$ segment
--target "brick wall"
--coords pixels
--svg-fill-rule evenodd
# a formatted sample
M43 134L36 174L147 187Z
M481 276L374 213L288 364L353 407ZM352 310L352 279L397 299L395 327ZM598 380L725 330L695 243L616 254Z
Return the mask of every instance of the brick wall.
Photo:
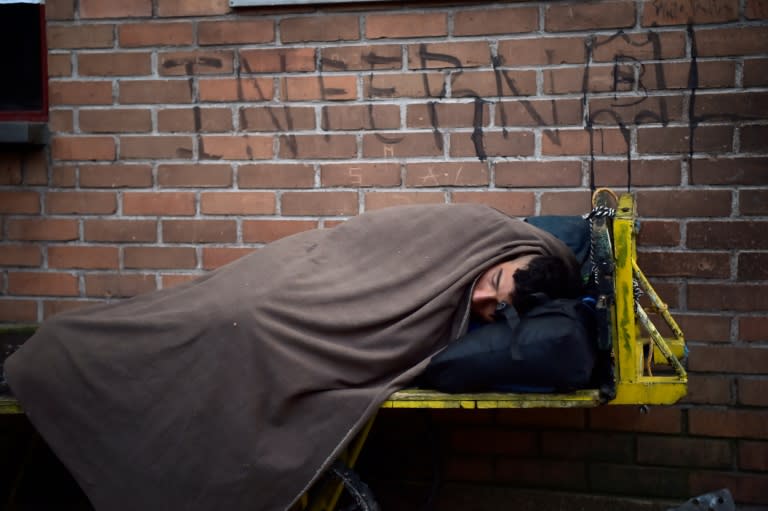
M332 226L351 215L400 203L485 202L516 216L586 212L591 184L626 189L629 169L641 216L641 264L676 312L690 343L690 394L682 405L639 414L633 407L578 411L523 411L466 415L438 414L447 481L675 499L728 486L742 504L768 504L768 235L768 144L768 2L764 0L678 0L583 2L369 4L299 9L230 9L226 0L128 0L121 2L50 0L47 4L52 142L44 151L0 150L0 292L0 322L35 323L68 308L172 286L226 263L276 238L311 228ZM394 412L388 414L393 432L409 423ZM379 445L387 445L387 434L378 433Z

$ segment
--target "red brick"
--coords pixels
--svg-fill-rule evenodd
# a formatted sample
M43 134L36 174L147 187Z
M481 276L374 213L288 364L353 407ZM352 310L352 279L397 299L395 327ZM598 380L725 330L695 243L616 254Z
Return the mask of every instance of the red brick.
M646 499L656 497L675 498L676 501L683 501L689 497L688 482L689 471L684 469L676 469L657 467L647 467L632 465L602 464L595 463L588 466L588 476L591 482L590 491L602 493L615 493L641 495ZM626 504L613 507L609 505L608 509L623 508Z
M541 436L541 445L542 455L552 458L565 459L583 459L597 461L611 461L621 463L632 463L634 459L634 446L635 442L633 436L626 434L615 434L603 432L565 431L542 431ZM583 429L583 418L582 425L578 427Z
M244 242L259 243L268 243L287 236L317 228L317 222L312 220L244 220L242 226L242 234Z
M43 186L48 185L48 156L44 150L40 149L26 151L23 153L22 160L23 184L33 186L38 185Z
M414 97L419 98L440 96L445 80L441 73L424 73L418 74L409 73L405 74L373 74L363 78L364 98L396 97Z
M201 159L248 160L273 158L273 138L268 136L246 135L235 136L229 135L205 135L201 137L200 146Z
M49 97L52 105L107 105L112 104L112 84L107 81L67 81L51 80L49 83Z
M136 53L110 52L108 53L78 53L78 71L81 76L138 76L151 74L151 53Z
M357 99L357 77L353 75L322 75L318 76L300 76L281 78L280 85L284 101L311 101L316 100L341 101Z
M745 410L710 408L694 408L689 411L689 432L694 435L737 438L749 438L764 439L768 434L768 412L761 410Z
M117 3L107 2L103 2L99 0L80 0L79 5L79 13L81 19L118 18L141 17L150 17L152 14L152 0L130 0Z
M158 184L161 187L177 188L178 187L191 187L195 188L204 187L230 187L232 184L232 170L230 165L226 164L193 164L162 164L158 166L157 174Z
M689 163L689 177L691 184L734 185L750 185L755 186L768 185L768 158L731 158L727 159L696 159Z
M542 155L589 155L593 153L597 155L608 155L627 154L627 143L619 129L594 129L591 144L589 131L582 129L561 129L559 130L544 130L542 138Z
M494 34L507 35L505 34L532 32L538 29L539 23L538 8L534 6L529 7L499 8L494 9L489 6L484 6L483 10L461 11L454 13L454 21L453 36L470 36L474 35L483 36Z
M202 252L203 268L207 270L212 270L230 263L246 255L254 252L254 249L237 247L203 247ZM166 283L164 275L163 282L164 288Z
M686 340L690 341L711 342L728 342L730 339L731 318L720 315L686 314L676 313L674 318L684 332Z
M737 378L738 396L738 400L740 404L750 406L757 406L764 407L768 406L768 380L753 378L742 378Z
M143 164L137 164L133 165L125 164L113 164L111 165L81 165L79 168L79 178L80 186L86 188L121 188L125 187L136 188L142 188L151 187L153 182L151 165Z
M738 255L738 261L737 265L738 269L737 278L740 280L752 281L757 280L768 280L768 253L742 253Z
M501 430L490 427L452 428L447 434L447 443L451 453L478 455L518 456L534 456L538 454L536 433L527 431Z
M538 487L577 490L587 490L587 481L583 463L573 461L518 459L501 458L496 465L496 479L506 482L523 485L527 487Z
M730 277L730 264L731 254L722 252L718 253L706 252L674 252L664 251L662 252L642 252L638 258L638 264L646 275L650 277L682 277L726 279Z
M637 446L637 460L639 464L670 466L717 468L726 468L732 465L733 455L729 441L694 438L668 437L655 436L651 437L639 436Z
M519 39L500 40L498 44L498 55L503 66L532 66L558 64L578 64L585 63L585 39L581 37L549 37L545 38Z
M488 42L484 41L476 42L456 42L421 44L408 45L408 63L409 69L431 69L485 67L491 63L491 54Z
M321 186L326 187L343 186L364 187L381 186L379 187L396 186L401 185L400 165L395 163L356 163L327 164L321 166Z
M257 43L266 43L274 41L275 37L275 33L274 22L269 19L257 19L253 20L211 21L202 21L198 23L198 41L200 45L242 44Z
M681 432L682 419L680 410L675 408L652 408L649 413L642 413L636 406L607 406L588 410L588 418L590 429L595 430L624 431L655 433L677 433Z
M119 102L123 104L168 104L191 103L191 94L190 85L186 79L170 79L166 80L141 80L119 81Z
M768 442L739 441L739 467L743 469L768 472Z
M291 72L308 72L316 70L315 57L315 49L310 47L305 48L256 49L240 50L240 57L243 73L268 73Z
M584 92L584 78L587 77L586 92L611 92L632 90L632 83L617 83L615 75L625 69L629 76L635 76L632 67L614 65L608 66L594 65L589 67L546 69L543 74L544 78L544 92L553 94L580 93Z
M149 135L145 136L120 136L120 158L125 159L166 159L183 158L191 156L193 145L193 139L189 136L168 136Z
M47 20L72 20L74 17L75 9L74 0L49 0L45 6L45 15Z
M552 32L615 28L627 28L635 25L635 8L634 4L622 2L596 2L588 4L572 3L547 5L545 9L545 30Z
M752 215L761 216L768 215L768 190L759 190L739 190L739 210L742 215Z
M763 374L768 361L768 349L764 349L754 346L737 346L725 345L721 346L709 345L697 345L690 347L689 364L690 371L701 372L706 372L750 374Z
M477 192L463 191L456 191L452 193L452 202L457 203L476 203L485 204L495 208L511 216L529 216L534 213L535 203L534 193L530 192L500 191L481 191Z
M250 191L248 192L203 192L200 197L201 213L205 214L236 215L259 215L263 214L270 215L275 213L276 201L274 192L262 192Z
M49 54L47 57L47 64L48 76L53 78L60 77L70 77L72 73L71 53L65 54Z
M47 241L69 241L79 239L78 228L78 221L73 219L36 219L8 219L6 225L6 238L10 240L25 240L30 241L34 240Z
M331 159L352 158L356 156L357 152L357 143L354 135L298 135L296 136L280 136L280 142L279 157L285 159Z
M495 164L495 186L502 187L522 188L529 187L571 187L580 186L582 179L581 161L502 161Z
M710 310L768 311L768 288L764 285L735 284L731 285L705 284L689 284L688 304L691 309Z
M125 273L118 274L89 274L85 276L85 284L86 296L99 297L131 297L143 293L156 290L156 280L154 275Z
M48 249L48 264L49 268L67 269L117 269L119 266L119 252L117 247L97 246L50 246Z
M78 285L78 278L74 275L66 273L42 272L14 272L10 271L8 275L7 292L11 295L50 296L76 296L79 294Z
M51 152L53 159L62 160L106 160L111 161L115 159L115 142L112 137L102 136L56 136L53 140Z
M161 110L157 112L157 121L158 131L175 132L228 132L232 130L232 111L227 108L195 108L167 109Z
M169 22L155 23L149 23L144 22L132 24L128 23L118 25L118 35L119 45L124 48L156 46L182 46L191 44L193 40L193 26L191 22L168 23Z
M400 110L398 105L335 105L331 106L324 106L322 110L322 130L345 130L396 129L400 127Z
M509 70L505 69L496 71L470 71L451 74L451 97L506 97L510 96L515 97L536 95L536 72L532 70ZM548 109L553 110L551 101L547 99ZM562 109L570 111L566 106L563 101ZM523 100L522 104L527 104L529 100Z
M445 466L441 469L441 473L449 480L471 481L488 481L494 479L495 466L492 458L485 457L452 456L445 461Z
M593 59L597 62L612 62L618 57L628 57L640 60L653 60L681 58L686 56L686 36L683 30L658 33L660 32L646 31L633 34L622 33L615 37L613 35L597 36L593 44Z
M17 322L36 322L38 318L37 315L37 304L35 301L4 298L0 300L0 321Z
M690 139L691 133L689 128L677 127L667 127L663 128L638 128L637 151L643 153L688 153L691 149ZM733 144L733 128L729 126L709 126L697 128L693 135L692 151L697 152L730 152ZM696 163L694 161L694 173Z
M689 222L687 234L687 246L691 248L753 249L768 249L768 240L764 234L768 228L768 222L756 221L710 221ZM723 216L728 213L713 211L709 216Z
M638 100L636 96L623 96L617 95L612 98L593 98L589 99L590 119L596 127L602 125L614 126L622 122L626 124L641 124L649 122L683 121L682 101L680 97L670 96L660 96L646 97Z
M657 160L631 160L631 186L635 187L650 186L679 186L681 182L681 162L677 160ZM627 186L628 172L628 165L626 160L611 161L607 160L594 161L595 181L597 186L608 187L614 187Z
M443 13L437 13L411 14L370 14L365 17L365 36L370 39L423 37L447 35L447 15Z
M524 100L506 101L500 102L496 109L496 124L505 127L530 126L567 126L582 123L582 106L579 100L559 100L554 106L551 100ZM544 134L553 142L558 141L558 131L548 131Z
M671 25L699 24L725 22L737 20L739 13L739 4L737 0L712 0L705 3L692 0L662 0L651 3L645 3L642 15L642 26L647 27Z
M230 78L208 78L199 80L199 95L201 101L219 102L232 101L268 101L272 99L274 94L274 80L271 78L244 78L239 80Z
M0 191L0 214L36 214L40 212L40 194L37 192L18 190L12 191Z
M248 107L240 109L240 121L241 129L245 131L254 131L281 132L299 130L310 130L315 128L315 112L313 107L294 107L284 106L280 107L268 106L258 106L256 107Z
M195 193L191 192L126 192L123 196L123 215L147 215L151 216L180 215L195 215Z
M441 129L452 127L472 128L475 124L475 104L437 104L431 103L429 104L412 104L407 107L406 121L408 127L417 128L429 128L435 125L439 125ZM487 105L482 105L480 125L487 126L490 122ZM378 116L375 123L380 129L385 127L380 126ZM389 127L397 128L400 124ZM399 121L399 116L393 119Z
M394 206L416 204L441 204L446 202L445 194L441 192L366 192L364 197L365 203L365 210L370 211L384 208Z
M696 99L695 106L693 114L695 118L702 120L729 120L735 117L744 117L748 118L754 116L755 112L760 112L768 110L768 92L757 92L751 93L739 92L737 93L705 94L697 94Z
M241 165L238 169L238 188L312 188L314 184L314 169L312 165L288 164L261 164L257 165Z
M333 192L286 192L282 194L281 205L281 213L286 216L305 215L330 216L337 216L341 215L346 216L358 214L358 194L354 192L331 191Z
M114 40L113 34L114 30L114 25L108 24L88 24L72 25L69 24L65 25L49 25L47 28L47 45L49 50L62 49L95 48L113 48Z
M636 200L639 217L713 217L730 215L731 207L731 192L723 190L683 190L655 191L646 190L636 192ZM717 244L690 244L692 232L688 231L689 247L702 248L724 248Z
M406 165L406 178L405 185L409 187L464 186L487 186L489 182L489 173L487 164L478 162L465 162L461 163L443 162L435 163L411 163Z
M562 409L532 408L530 409L513 409L500 410L497 412L496 423L506 426L532 428L539 430L567 428L572 429L583 429L585 424L585 415L583 409Z
M689 373L688 378L688 394L683 398L682 403L727 405L733 403L733 399L731 390L733 378L707 374L703 375Z
M124 264L125 268L144 268L157 269L196 268L197 262L196 251L194 247L126 247L124 250Z
M541 206L540 215L582 215L591 211L591 194L586 191L564 192L543 192L540 199Z
M18 153L1 152L0 155L0 185L12 185L21 184L22 180L22 170L21 159Z
M645 64L642 68L642 77L638 82L638 87L648 90L667 89L688 89L691 70L691 62L677 63ZM697 85L698 89L709 88L718 88L733 87L735 83L735 63L723 61L697 62L698 81Z
M178 273L174 273L172 274L161 274L162 289L165 289L193 281L200 276L196 274Z
M358 16L354 15L326 16L315 15L310 17L302 17L286 18L280 21L281 42L285 43L318 41L341 41L358 40L360 36Z
M230 8L227 0L157 0L157 15L162 17L185 16L196 16L219 15L230 13Z
M743 85L746 87L753 87L768 84L768 59L750 59L744 61L743 70Z
M23 266L40 267L42 260L40 247L31 245L10 245L4 244L0 246L0 266Z
M51 173L51 186L60 187L75 187L77 184L77 167L75 166L65 165L67 166L53 166Z
M768 317L741 317L739 320L739 339L745 341L768 341Z
M101 110L81 109L79 115L80 132L105 133L150 132L152 128L151 114L150 110L140 109L117 109Z
M763 27L740 27L736 28L700 29L695 31L695 37L698 57L729 56L742 56L754 54L763 54L768 44L768 31Z
M161 222L163 242L171 243L209 243L214 242L218 243L237 242L237 226L235 220L165 220Z
M161 76L185 76L211 74L231 74L233 71L233 61L234 55L232 51L201 50L203 51L164 52L159 54L158 61L158 71Z
M442 134L426 133L410 133L392 132L394 133L368 134L363 134L363 156L369 158L398 158L424 156L443 156L443 139Z
M760 474L725 472L697 472L690 475L690 491L692 495L700 495L709 492L714 488L728 488L736 502L740 504L765 504L768 500L768 476Z
M84 241L107 242L120 242L124 243L135 242L153 242L157 240L157 222L154 220L114 220L90 219L84 221Z
M768 18L768 3L766 3L766 0L747 0L744 14L747 19L764 19Z
M402 69L402 47L398 45L366 45L364 46L334 46L320 49L320 55L321 71L337 71L391 69Z
M74 120L73 110L69 109L64 110L53 110L49 111L49 118L48 122L50 131L57 133L72 133L74 130Z
M117 203L115 194L110 192L48 192L46 195L46 212L50 214L112 214L116 212L117 207Z
M743 126L740 131L740 147L742 152L767 152L768 150L764 142L768 136L768 126ZM761 159L757 159L756 161L761 161Z

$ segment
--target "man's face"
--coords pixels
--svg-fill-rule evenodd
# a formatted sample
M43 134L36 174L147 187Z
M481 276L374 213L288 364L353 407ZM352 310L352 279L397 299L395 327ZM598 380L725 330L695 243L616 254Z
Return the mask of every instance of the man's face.
M494 314L499 303L504 302L511 304L515 286L513 276L517 270L526 267L535 255L521 256L513 260L500 263L486 270L478 279L472 294L471 307L472 314L482 321L492 322Z

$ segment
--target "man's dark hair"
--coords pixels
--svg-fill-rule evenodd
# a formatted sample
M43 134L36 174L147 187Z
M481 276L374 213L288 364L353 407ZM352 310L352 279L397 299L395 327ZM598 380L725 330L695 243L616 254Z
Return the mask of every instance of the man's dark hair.
M545 293L550 299L565 298L576 298L581 292L581 287L578 277L569 270L566 264L561 258L553 256L539 256L532 259L526 267L517 270L513 276L515 288L513 295L513 306L521 313L526 311L536 304L537 300L533 295L537 293Z

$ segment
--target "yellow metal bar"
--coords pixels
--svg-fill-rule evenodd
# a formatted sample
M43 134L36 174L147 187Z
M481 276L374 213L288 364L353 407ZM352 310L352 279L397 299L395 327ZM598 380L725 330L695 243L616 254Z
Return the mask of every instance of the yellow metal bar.
M656 309L661 315L674 334L676 339L682 340L684 339L683 332L669 312L669 309L666 303L662 301L633 258L632 262L634 274L643 290L647 295Z
M660 350L666 359L675 370L681 379L687 379L686 371L671 351L667 345L664 339L650 320L645 312L641 307L637 307L636 312L641 323L645 327L654 343L656 348Z
M421 408L444 409L492 409L497 408L588 407L598 405L600 401L599 392L594 389L582 390L566 394L508 393L451 394L428 390L416 389L407 389L395 393L381 406L385 408Z

